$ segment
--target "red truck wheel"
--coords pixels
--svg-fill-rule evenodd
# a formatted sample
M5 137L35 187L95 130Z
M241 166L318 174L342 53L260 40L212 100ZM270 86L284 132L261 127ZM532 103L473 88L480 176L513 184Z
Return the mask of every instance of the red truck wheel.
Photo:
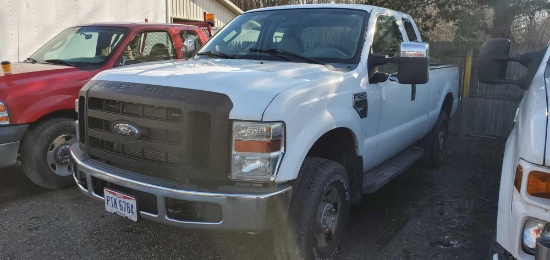
M21 152L22 167L27 177L35 183L43 187L51 189L56 189L73 185L72 173L70 161L69 146L75 139L75 131L74 120L66 118L54 118L42 122L32 128L26 135L23 141Z

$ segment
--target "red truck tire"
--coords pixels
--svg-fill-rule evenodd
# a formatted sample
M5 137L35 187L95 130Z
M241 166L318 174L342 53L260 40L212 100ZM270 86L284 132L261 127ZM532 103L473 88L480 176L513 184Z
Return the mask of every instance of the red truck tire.
M74 120L67 118L52 118L44 121L32 127L24 137L21 149L21 161L23 170L29 179L40 186L51 189L56 189L70 186L75 184L72 174L69 151L69 144L76 140L75 135L75 127Z

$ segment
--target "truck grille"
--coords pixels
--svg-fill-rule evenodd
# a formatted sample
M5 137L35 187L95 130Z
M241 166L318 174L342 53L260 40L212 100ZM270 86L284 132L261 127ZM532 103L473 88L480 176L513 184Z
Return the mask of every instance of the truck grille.
M85 123L82 147L93 157L114 165L136 169L136 173L167 180L185 182L189 180L227 180L229 170L230 142L229 112L232 106L231 101L226 95L203 91L182 89L160 86L113 82L93 81L87 93L86 105L79 116L79 121L82 127ZM125 139L119 132L115 133L113 126L119 123L130 124L140 131L137 139Z
M157 163L170 165L177 166L181 166L182 160L181 156L179 154L166 152L160 152L142 148L130 145L126 145L118 143L112 142L94 137L90 137L90 147L96 149L115 154L152 163Z
M136 116L140 117L156 119L165 120L173 122L180 122L182 118L182 113L181 109L165 107L161 106L149 105L131 102L125 102L116 100L99 98L89 98L89 108L94 110L110 112L117 113L123 115Z

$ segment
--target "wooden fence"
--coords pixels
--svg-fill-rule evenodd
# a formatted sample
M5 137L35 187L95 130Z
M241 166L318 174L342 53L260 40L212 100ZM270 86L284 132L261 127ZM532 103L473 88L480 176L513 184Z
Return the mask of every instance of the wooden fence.
M477 68L476 64L479 51L483 43L479 42L434 42L430 44L431 60L432 63L447 63L459 65L461 78L460 102L459 112L467 113L464 115L458 114L453 117L450 128L453 133L459 133L461 126L467 135L500 138L507 138L513 127L513 120L517 107L523 96L524 90L514 85L490 85L477 82ZM464 72L468 50L473 50L473 66L468 98L468 102L464 103ZM541 49L546 45L543 44L517 44L512 46L512 55L520 54ZM526 71L524 67L517 63L510 63L508 69L508 78L520 78ZM464 105L468 106L463 108Z

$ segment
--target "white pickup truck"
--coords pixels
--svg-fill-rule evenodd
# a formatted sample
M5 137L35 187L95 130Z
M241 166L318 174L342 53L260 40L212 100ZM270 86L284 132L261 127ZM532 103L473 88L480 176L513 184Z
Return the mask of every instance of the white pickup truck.
M135 220L144 219L184 228L257 232L273 229L275 254L281 259L332 259L336 256L338 243L345 234L350 205L360 202L363 194L374 192L421 158L431 166L439 166L444 158L449 119L457 108L459 78L457 66L429 65L429 52L410 15L374 6L325 4L284 6L249 11L236 18L211 39L193 59L155 63L106 71L93 78L80 92L77 107L79 113L77 143L71 146L74 177L81 190L89 196L104 201L106 210Z
M498 208L496 241L506 250L506 254L494 254L494 259L508 259L507 254L521 260L544 259L550 259L550 154L548 150L550 146L548 122L548 106L550 79L550 51L548 46L541 50L516 57L509 57L510 41L506 39L492 39L485 43L480 53L480 57L478 61L478 77L481 82L493 84L514 84L526 90L525 94L518 107L514 121L514 127L507 141L503 161ZM527 68L524 76L518 79L508 79L506 75L508 62L518 62Z

